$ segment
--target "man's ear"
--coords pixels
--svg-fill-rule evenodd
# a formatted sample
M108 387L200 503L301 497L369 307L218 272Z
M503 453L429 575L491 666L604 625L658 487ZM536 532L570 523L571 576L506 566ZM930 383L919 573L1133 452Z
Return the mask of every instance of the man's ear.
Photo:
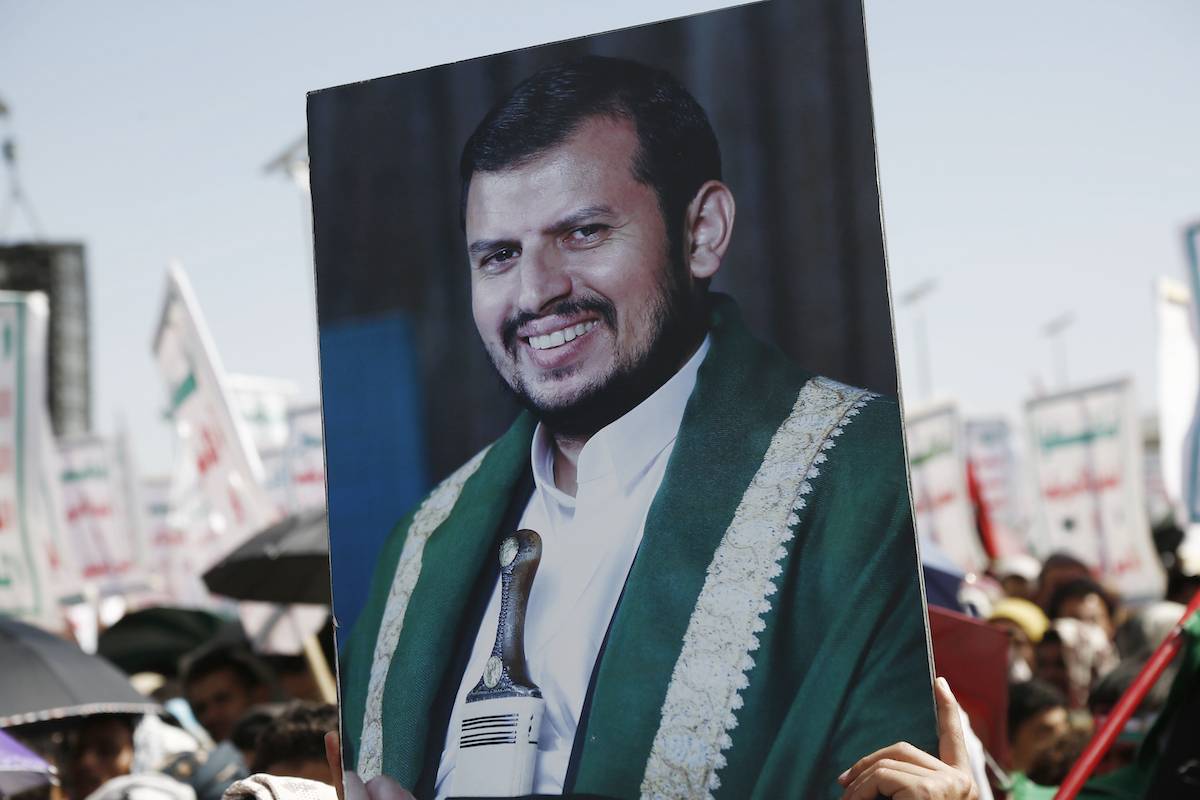
M731 191L723 182L712 180L702 185L687 208L684 248L686 262L693 277L698 280L711 279L718 270L731 238L735 214L735 202Z

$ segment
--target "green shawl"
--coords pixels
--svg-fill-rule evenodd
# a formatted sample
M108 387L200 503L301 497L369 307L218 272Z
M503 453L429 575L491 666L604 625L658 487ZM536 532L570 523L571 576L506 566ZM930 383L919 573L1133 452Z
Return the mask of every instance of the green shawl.
M897 403L808 373L747 333L731 301L719 300L713 312L710 351L699 371L662 484L650 508L641 545L600 658L572 790L614 797L840 797L836 776L860 757L901 739L936 753L936 731L925 623ZM350 635L341 660L343 728L352 766L366 779L382 772L411 787L416 784L434 724L429 711L456 645L477 568L492 552L511 494L527 467L535 420L523 413L508 432L439 485L394 531L379 556L368 603Z

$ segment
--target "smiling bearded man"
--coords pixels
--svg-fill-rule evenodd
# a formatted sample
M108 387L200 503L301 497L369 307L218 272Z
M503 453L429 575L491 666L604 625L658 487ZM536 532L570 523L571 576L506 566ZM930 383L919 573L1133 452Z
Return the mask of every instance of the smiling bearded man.
M501 604L497 545L519 527L540 532L544 550L525 618L529 674L544 696L533 790L624 797L838 797L838 776L861 756L902 739L931 751L936 730L897 403L806 372L748 334L731 299L708 292L732 237L735 200L721 179L720 150L703 109L670 75L630 61L590 58L541 70L486 115L463 150L462 201L475 325L497 371L528 408L507 433L444 481L396 528L379 558L370 598L343 652L343 707L349 764L366 780L387 774L423 798L452 796L463 751L458 734L467 695L490 667Z

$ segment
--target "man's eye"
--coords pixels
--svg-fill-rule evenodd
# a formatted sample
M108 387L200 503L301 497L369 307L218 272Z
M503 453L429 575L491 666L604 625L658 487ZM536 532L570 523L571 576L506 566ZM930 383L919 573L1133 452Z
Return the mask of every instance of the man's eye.
M589 242L597 240L606 226L596 224L577 227L569 233L569 238L575 242Z
M513 248L503 248L484 258L480 265L483 267L496 266L504 263L516 257L518 252Z

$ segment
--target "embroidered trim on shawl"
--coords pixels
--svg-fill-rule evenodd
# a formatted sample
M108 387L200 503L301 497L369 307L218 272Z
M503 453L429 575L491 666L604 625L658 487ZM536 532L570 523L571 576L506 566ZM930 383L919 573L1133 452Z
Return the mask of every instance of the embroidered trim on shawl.
M759 646L758 634L765 628L763 617L769 610L788 542L823 462L847 423L875 394L820 377L809 380L799 393L791 413L775 433L761 465L744 494L708 568L706 577L683 639L683 645L670 680L640 790L642 798L711 798L720 785L717 772L726 765L723 751L731 746L730 731L737 726L736 711L742 707L741 691L749 685L747 675L754 665L753 653Z
M436 487L416 511L407 533L390 589L376 640L366 699L357 772L364 782L382 773L382 703L385 684L393 653L399 640L408 603L420 573L424 547L430 535L448 518L467 480L476 472L489 448L485 448Z

